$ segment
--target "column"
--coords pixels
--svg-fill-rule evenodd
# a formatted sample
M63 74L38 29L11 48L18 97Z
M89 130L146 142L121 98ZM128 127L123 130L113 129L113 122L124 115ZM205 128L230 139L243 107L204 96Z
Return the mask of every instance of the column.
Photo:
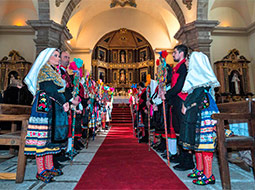
M48 47L52 47L59 48L63 50L67 49L66 45L66 41L71 39L72 37L67 27L59 24L55 22L52 20L28 20L27 23L29 25L36 31L36 39L34 39L34 41L36 45L36 53L37 55L44 49Z
M187 24L181 27L174 37L182 43L186 45L194 50L198 50L208 55L209 59L210 57L210 45L212 41L213 40L209 37L211 36L211 32L219 23L218 21L210 20L197 20L195 21Z

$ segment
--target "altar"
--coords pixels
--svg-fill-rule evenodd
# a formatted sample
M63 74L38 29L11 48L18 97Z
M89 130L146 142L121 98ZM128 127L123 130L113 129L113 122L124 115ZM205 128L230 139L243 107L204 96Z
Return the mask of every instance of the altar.
M122 103L126 104L129 104L129 96L113 96L113 104L124 104Z

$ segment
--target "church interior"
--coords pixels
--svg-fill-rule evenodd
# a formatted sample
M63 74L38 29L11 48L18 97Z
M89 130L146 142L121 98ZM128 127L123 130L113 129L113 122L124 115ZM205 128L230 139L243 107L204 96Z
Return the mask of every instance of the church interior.
M115 88L114 96L127 96L132 84L136 84L142 81L146 83L146 77L149 73L152 79L156 78L157 69L156 62L161 51L168 51L166 63L173 67L177 64L173 59L172 54L175 46L181 44L187 45L190 51L200 51L208 55L212 67L220 84L215 93L217 103L236 102L255 98L255 0L116 0L0 0L0 103L6 103L26 105L31 105L33 97L24 85L23 80L28 73L39 53L47 47L55 47L70 53L71 60L78 57L84 61L86 72L91 74L95 81L101 79L105 85Z
M173 60L171 54L175 45L182 43L186 44L192 50L198 50L207 54L210 58L212 66L217 72L217 77L221 79L221 88L219 92L219 101L233 99L233 87L229 79L235 71L239 78L239 95L249 96L255 93L254 84L255 80L254 75L255 70L254 65L254 22L255 18L254 1L246 0L241 1L233 0L182 0L178 1L174 0L135 0L135 5L122 2L111 6L111 0L71 0L52 0L48 1L32 0L1 0L0 31L1 46L0 50L1 78L0 89L2 93L7 89L10 72L17 72L20 80L22 80L39 52L46 47L58 47L71 53L71 59L80 58L84 61L87 72L91 72L95 80L102 79L106 84L116 86L116 92L130 88L131 84L146 80L144 76L150 73L153 78L156 71L155 63L160 51L165 50L170 54L166 62L172 66L176 64ZM26 68L21 70L12 68L14 64L21 64ZM13 51L18 52L17 56L11 56ZM241 97L234 97L236 99Z

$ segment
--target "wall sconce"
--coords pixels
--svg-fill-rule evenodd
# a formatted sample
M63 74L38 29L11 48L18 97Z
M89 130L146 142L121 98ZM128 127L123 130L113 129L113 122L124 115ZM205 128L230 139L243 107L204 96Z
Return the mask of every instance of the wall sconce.
M13 21L13 25L18 26L25 26L26 24L24 20L22 19L17 19Z

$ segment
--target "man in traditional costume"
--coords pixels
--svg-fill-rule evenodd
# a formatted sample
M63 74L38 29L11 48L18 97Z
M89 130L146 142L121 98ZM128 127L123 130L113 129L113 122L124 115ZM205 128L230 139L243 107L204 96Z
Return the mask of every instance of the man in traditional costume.
M139 96L139 107L138 111L139 115L139 123L143 125L142 126L138 126L143 128L143 136L140 140L139 138L139 143L145 142L146 144L148 141L148 134L147 130L148 130L146 114L147 116L147 107L146 102L147 98L145 84L142 82L140 82L139 85L140 92L138 96Z
M70 54L66 51L62 51L60 57L61 58L60 60L59 71L63 80L65 80L66 85L65 92L64 94L67 101L68 101L72 98L72 94L73 86L72 81L68 73L67 72L67 68L69 64L70 60ZM57 168L61 168L62 166L63 165L58 162L69 160L71 159L62 154L57 154L59 155L54 155L53 159L54 163L54 166ZM71 147L71 142L73 142L69 140L71 138L68 138L68 144L67 142L67 147Z
M26 137L24 153L27 155L36 155L37 173L36 178L47 183L52 181L53 177L64 174L60 169L56 169L53 164L53 154L58 154L62 148L65 148L65 142L67 138L68 129L67 112L69 109L69 104L64 96L65 88L65 83L58 71L57 66L59 65L60 57L60 52L54 48L47 48L40 53L25 79L25 81L30 91L35 97L33 104Z
M173 68L173 69L171 81L171 89L167 91L166 96L166 100L168 104L172 106L172 117L173 125L176 135L180 134L180 128L181 122L185 121L184 120L184 115L181 113L182 105L185 100L187 96L187 93L185 93L181 92L187 73L186 62L186 58L188 51L188 50L187 46L183 45L177 45L174 49L173 55L174 61L179 63ZM170 161L174 162L179 163L178 165L174 166L174 169L181 171L189 170L190 169L194 168L194 165L193 158L192 154L187 151L182 149L182 147L179 147L179 155L171 158Z

